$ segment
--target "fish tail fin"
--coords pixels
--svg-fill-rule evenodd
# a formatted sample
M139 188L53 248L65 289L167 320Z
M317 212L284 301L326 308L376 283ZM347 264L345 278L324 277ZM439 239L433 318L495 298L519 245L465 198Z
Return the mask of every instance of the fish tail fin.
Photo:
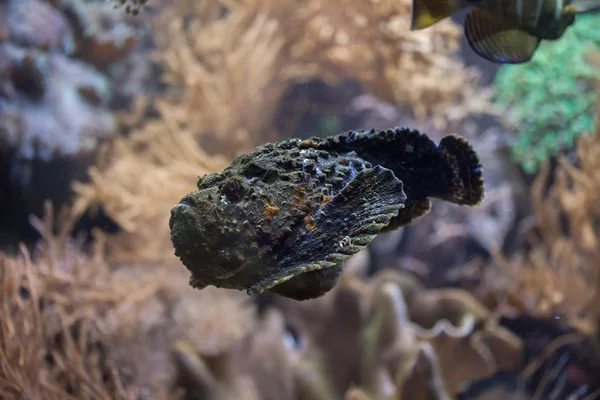
M452 15L465 7L461 2L461 0L413 0L412 7L411 30L419 30L430 26Z
M540 42L539 38L517 28L479 9L475 9L468 14L465 21L465 36L471 48L480 56L492 62L507 64L515 64L527 62L531 59Z
M478 204L483 200L485 191L484 186L482 167L478 156L469 142L464 138L457 135L450 135L443 138L438 147L447 163L447 169L450 187L446 196L439 196L443 199L459 205L468 205L473 206Z

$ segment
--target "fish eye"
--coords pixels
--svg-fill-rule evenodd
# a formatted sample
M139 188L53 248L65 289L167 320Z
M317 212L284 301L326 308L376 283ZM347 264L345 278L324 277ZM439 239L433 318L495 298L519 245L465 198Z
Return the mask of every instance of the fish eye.
M221 194L225 196L229 201L234 202L238 202L244 197L245 191L243 184L238 180L234 179L230 179L225 182L221 190Z

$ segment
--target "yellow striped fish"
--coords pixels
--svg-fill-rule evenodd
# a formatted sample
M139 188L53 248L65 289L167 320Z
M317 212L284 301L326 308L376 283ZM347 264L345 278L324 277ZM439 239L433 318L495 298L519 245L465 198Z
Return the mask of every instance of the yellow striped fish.
M411 30L423 29L468 7L475 7L466 17L465 26L465 35L471 47L478 55L492 62L514 64L526 62L531 59L541 40L555 40L560 38L568 26L574 23L576 14L594 11L600 9L600 0L413 0L413 5Z

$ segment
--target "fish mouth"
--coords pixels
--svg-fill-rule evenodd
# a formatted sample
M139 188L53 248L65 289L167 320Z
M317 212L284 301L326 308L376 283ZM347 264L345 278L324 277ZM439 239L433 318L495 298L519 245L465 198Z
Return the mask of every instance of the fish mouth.
M227 287L229 281L246 267L245 265L232 267L231 263L222 260L216 251L217 247L215 243L218 239L218 234L214 232L216 225L209 219L204 218L196 205L190 205L188 201L183 201L172 207L169 224L170 228L170 238L174 248L175 255L193 276L190 281L191 287L202 288L208 285L218 285L218 287Z
M181 199L171 210L171 212L169 224L172 231L177 229L178 225L181 229L182 222L186 221L187 223L194 222L193 225L197 225L196 223L197 217L195 211L197 207L196 201L192 196L188 194Z
M180 202L171 209L171 214L169 222L169 226L171 231L170 237L175 249L175 254L181 258L189 258L197 248L203 231L202 226L192 206L186 202Z
M186 202L181 202L174 206L171 210L170 223L170 227L172 231L175 230L180 223L180 221L186 221L194 218L194 217L191 205Z

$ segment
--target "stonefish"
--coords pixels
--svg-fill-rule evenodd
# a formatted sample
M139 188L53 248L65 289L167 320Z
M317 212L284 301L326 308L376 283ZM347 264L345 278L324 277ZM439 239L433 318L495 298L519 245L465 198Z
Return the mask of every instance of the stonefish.
M396 229L428 213L431 206L429 198L437 198L461 205L477 205L484 197L483 176L479 158L467 140L457 135L445 136L438 146L424 134L403 127L386 130L352 131L325 138L293 139L262 145L250 153L236 157L224 171L199 177L197 184L199 189L188 194L171 210L170 227L175 253L191 273L190 286L200 289L210 285L222 288L244 290L250 295L268 291L297 300L305 300L321 296L333 288L342 272L343 262L366 246L380 233Z

